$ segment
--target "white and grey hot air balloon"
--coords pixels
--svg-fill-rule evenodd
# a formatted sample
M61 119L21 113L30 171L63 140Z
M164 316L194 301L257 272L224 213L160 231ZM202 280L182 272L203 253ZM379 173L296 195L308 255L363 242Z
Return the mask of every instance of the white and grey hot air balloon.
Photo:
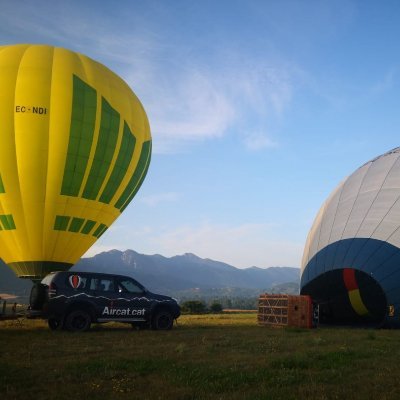
M302 262L301 279L301 293L310 295L321 305L322 317L325 321L340 322L352 322L367 321L379 324L400 325L400 147L373 159L360 167L337 187L322 206L308 235Z

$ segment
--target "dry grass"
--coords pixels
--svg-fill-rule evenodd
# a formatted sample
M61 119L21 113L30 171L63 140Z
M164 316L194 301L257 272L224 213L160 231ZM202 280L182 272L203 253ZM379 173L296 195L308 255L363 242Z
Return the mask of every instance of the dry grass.
M257 325L255 313L235 314L184 316L180 318L178 326L170 332L134 331L128 326L116 324L94 326L90 332L83 334L72 334L65 332L51 332L43 321L24 321L20 326L14 321L0 322L0 400L36 398L45 399L183 399L227 399L231 400L262 399L400 399L400 385L398 381L398 362L400 354L399 331L350 329L323 329L309 330L287 329L271 329Z

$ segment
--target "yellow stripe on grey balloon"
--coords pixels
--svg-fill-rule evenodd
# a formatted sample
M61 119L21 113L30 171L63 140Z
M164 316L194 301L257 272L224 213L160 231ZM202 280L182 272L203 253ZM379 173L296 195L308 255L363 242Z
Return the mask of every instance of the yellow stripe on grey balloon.
M358 315L363 316L364 316L370 313L364 304L364 303L361 297L360 291L359 289L349 290L348 293L349 299L352 306L354 310Z

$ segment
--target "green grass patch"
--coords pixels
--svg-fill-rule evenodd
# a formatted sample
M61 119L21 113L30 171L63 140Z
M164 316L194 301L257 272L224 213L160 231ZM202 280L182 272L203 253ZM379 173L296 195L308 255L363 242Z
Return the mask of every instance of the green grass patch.
M206 399L236 400L281 399L400 399L397 368L400 353L399 331L332 328L310 330L292 329L273 329L257 325L255 313L182 316L172 332L134 331L129 325L117 324L94 325L90 332L82 334L49 331L44 321L25 321L21 324L0 323L0 400L24 400L33 396L43 399L88 399L92 400L123 399L201 400Z

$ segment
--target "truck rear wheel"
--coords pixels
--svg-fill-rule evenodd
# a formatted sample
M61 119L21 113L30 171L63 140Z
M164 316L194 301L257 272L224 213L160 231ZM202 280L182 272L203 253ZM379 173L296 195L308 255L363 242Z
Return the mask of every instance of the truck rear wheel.
M65 326L68 331L73 332L82 332L86 331L90 329L91 321L91 317L89 313L87 311L83 310L74 310L68 314L65 320Z

